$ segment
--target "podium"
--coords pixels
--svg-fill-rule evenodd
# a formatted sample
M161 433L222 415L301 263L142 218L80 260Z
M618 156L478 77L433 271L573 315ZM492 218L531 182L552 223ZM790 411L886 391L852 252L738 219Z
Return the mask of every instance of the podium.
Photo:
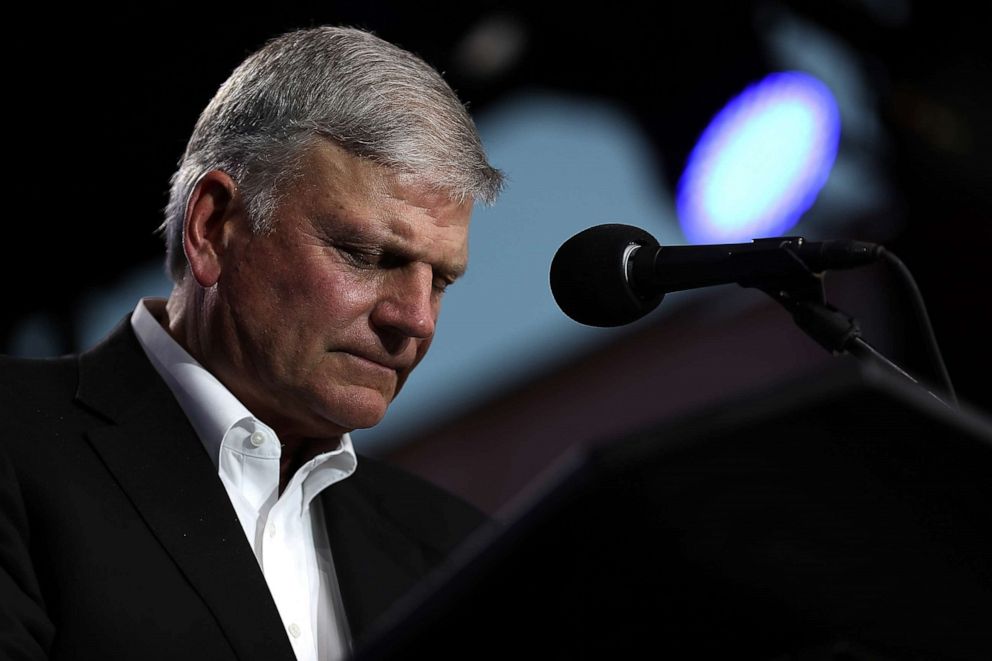
M368 644L356 651L356 659L670 658L797 659L992 659L992 427L980 416L950 408L922 390L860 366L838 361L831 370L570 457L551 481L515 512L506 526L482 531L448 566L390 612Z

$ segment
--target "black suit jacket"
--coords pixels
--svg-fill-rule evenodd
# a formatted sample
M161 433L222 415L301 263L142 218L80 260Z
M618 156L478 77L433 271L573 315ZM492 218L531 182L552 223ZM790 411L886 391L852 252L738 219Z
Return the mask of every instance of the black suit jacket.
M0 658L113 659L294 659L293 652L262 574L212 462L172 394L147 360L126 319L106 340L88 353L48 360L0 360ZM360 642L374 620L442 560L483 518L477 511L416 478L362 456L355 474L321 493L328 532L346 614L354 639Z

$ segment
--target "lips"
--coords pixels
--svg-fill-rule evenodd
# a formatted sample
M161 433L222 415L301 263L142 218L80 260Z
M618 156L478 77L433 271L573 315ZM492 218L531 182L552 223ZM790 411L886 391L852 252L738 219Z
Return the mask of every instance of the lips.
M392 358L375 356L371 356L356 352L346 352L351 356L364 362L369 363L377 367L397 372L407 369L407 363Z

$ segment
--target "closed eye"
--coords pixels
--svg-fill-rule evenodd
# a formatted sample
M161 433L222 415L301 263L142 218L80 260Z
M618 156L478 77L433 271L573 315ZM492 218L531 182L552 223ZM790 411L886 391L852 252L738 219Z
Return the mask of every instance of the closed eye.
M444 294L453 283L454 285L454 280L449 280L442 278L435 278L433 285L434 290L439 294Z
M411 263L411 258L384 250L345 244L334 242L333 247L346 261L356 268L365 269L388 269L401 268ZM437 294L442 294L454 283L461 273L462 269L451 273L435 271L432 287Z
M381 252L351 246L335 245L335 249L350 263L354 266L361 268L378 268L383 266L384 256Z

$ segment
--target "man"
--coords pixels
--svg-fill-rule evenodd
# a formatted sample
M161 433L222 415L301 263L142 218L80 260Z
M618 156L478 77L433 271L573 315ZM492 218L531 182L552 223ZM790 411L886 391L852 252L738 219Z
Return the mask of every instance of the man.
M165 222L169 271L176 285L168 301L146 300L102 344L85 354L46 361L3 360L0 407L0 658L338 659L356 645L380 616L482 521L476 511L424 483L356 455L347 432L376 424L430 345L443 293L466 269L468 222L473 200L494 201L502 176L487 163L477 132L457 98L436 72L414 56L365 32L322 27L283 35L247 59L221 87L197 123L173 182Z

